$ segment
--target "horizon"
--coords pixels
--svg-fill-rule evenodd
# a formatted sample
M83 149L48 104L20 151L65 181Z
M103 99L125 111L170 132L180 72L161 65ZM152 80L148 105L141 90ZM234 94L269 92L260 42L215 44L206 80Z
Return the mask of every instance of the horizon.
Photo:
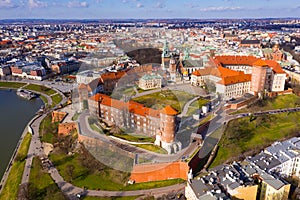
M283 2L280 0L256 0L250 1L224 0L202 1L192 0L186 1L172 0L157 0L153 1L143 0L66 0L59 1L41 0L0 0L0 20L25 19L74 19L78 20L83 19L89 19L93 20L102 19L114 19L118 20L123 19L204 19L208 20L213 19L250 19L273 18L300 18L300 3L296 0L290 0Z
M300 17L266 17L264 18L10 18L0 19L0 21L13 21L32 20L36 20L55 21L63 20L70 21L102 21L106 20L117 21L121 20L125 21L138 20L144 21L151 20L155 21L156 20L197 20L204 21L223 20L300 20Z

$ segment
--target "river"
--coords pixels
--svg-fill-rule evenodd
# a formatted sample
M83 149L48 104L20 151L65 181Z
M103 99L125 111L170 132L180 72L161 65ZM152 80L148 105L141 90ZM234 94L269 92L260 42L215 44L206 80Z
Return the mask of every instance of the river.
M0 90L0 151L0 177L2 177L11 157L21 135L22 135L23 131L27 124L35 115L35 114L43 104L42 100L39 98L28 100L22 98L16 95L15 90Z

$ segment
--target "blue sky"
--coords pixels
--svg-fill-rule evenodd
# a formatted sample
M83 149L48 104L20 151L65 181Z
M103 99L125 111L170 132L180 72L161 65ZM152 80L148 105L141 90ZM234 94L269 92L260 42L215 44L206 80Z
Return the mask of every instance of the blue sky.
M66 19L104 19L108 18L113 19L144 18L197 18L201 19L220 18L254 18L277 17L300 17L300 0L186 0L188 1L180 0L59 0L0 0L0 19L31 18Z

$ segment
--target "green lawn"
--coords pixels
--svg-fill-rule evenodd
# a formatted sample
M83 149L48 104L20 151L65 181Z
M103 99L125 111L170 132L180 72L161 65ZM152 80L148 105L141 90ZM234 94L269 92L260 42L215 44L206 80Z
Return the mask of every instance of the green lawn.
M140 148L146 149L146 150L162 154L167 154L167 151L164 149L158 146L150 144L134 144L134 146L136 146Z
M40 95L39 97L44 103L46 108L48 106L48 102L47 98L43 95Z
M114 191L131 190L135 190L148 189L167 186L175 184L185 182L181 179L175 179L163 181L159 181L143 183L139 183L131 185L125 185L129 179L130 173L116 170L108 167L102 164L97 161L89 154L82 154L76 153L73 155L69 155L58 153L51 153L50 158L59 171L62 176L67 181L79 187L84 187L89 189L98 190L110 190ZM73 170L71 174L68 168L72 165L73 166ZM83 162L87 162L84 165ZM87 163L90 166L86 166Z
M248 155L258 153L264 148L276 141L292 137L298 134L300 130L299 121L300 123L300 113L281 113L283 114L271 115L267 115L261 116L254 118L247 117L234 120L229 122L219 144L219 148L216 157L210 167L214 167L218 165L227 161L233 160L237 160L240 156L244 154Z
M134 87L128 87L124 86L123 88L122 86L120 87L115 88L112 94L111 95L112 98L117 99L121 99L124 95L130 97L128 96L132 96L136 94L135 89L134 91Z
M45 142L53 144L54 143L54 139L57 135L58 127L58 123L52 123L52 118L51 114L49 114L43 119L40 125L39 132L41 139L42 142Z
M122 197L94 197L89 196L82 198L85 200L134 200L138 198L140 196L136 196Z
M30 143L31 139L31 136L33 136L29 133L27 133L24 137L21 145L20 146L19 150L17 154L16 158L21 161L26 159L28 150L29 148Z
M155 109L161 109L167 106L168 105L170 105L180 113L184 105L190 100L195 97L195 96L185 92L181 91L180 91L163 90L163 91L135 98L132 100L138 102L145 105L147 107Z
M11 88L19 88L25 85L26 85L26 83L14 82L0 82L0 87Z
M114 136L119 138L124 139L128 141L135 142L149 142L154 143L155 139L153 138L141 135L129 134L125 134L126 133L122 134L111 134Z
M44 86L40 85L32 84L30 84L27 86L23 88L26 89L31 90L39 92L44 93L47 95L49 95L49 96L56 93L56 91Z
M1 194L0 195L0 199L17 199L18 189L21 182L22 177L24 168L25 166L25 160L28 150L31 139L31 134L27 133L22 142L16 157L16 159L12 166L9 174L7 180L6 184L5 184Z
M99 124L99 120L91 117L88 120L90 126L92 130L93 130L99 133L104 134L110 135L116 137L129 141L134 142L150 142L154 143L155 139L153 138L142 135L132 134L123 133L117 134L119 133L113 133L113 131L109 132L110 131L103 130ZM127 131L123 131L121 132L125 132Z
M195 101L190 105L188 110L187 115L190 116L193 114L194 114L200 109L202 109L202 106L206 105L209 101L205 99L199 98L201 99L199 99Z
M85 187L89 189L113 190L122 190L126 181L129 177L128 173L115 170L109 168L105 166L100 166L100 168L89 169L88 167L84 166L80 160L81 158L79 154L75 154L71 156L66 155L62 154L50 154L50 158L54 163L57 168L66 181L68 181L77 186L81 187ZM68 172L68 165L74 166L74 170L72 176L72 178Z
M300 97L299 97L294 94L285 94L287 95L282 95L264 100L258 100L257 102L250 106L250 107L239 110L237 112L233 112L232 114L243 113L247 113L255 111L268 110L277 109L290 108L297 106L300 106Z
M62 98L60 94L56 94L52 96L51 95L52 102L52 106L54 106L58 104L62 101Z
M79 117L80 113L76 112L73 116L72 119L73 121L77 121L78 117Z
M21 161L18 161L13 164L6 183L1 194L0 195L0 199L17 199L17 197L19 185L21 182L23 172L25 165L25 161L19 162Z
M137 91L140 93L142 93L147 91L156 90L154 89L158 89L160 88L155 88L146 90L140 89L142 88L137 87Z
M91 129L101 134L104 134L103 130L97 125L93 123L94 124L90 124Z
M51 177L46 171L42 169L41 161L36 156L33 160L33 163L32 168L30 174L30 181L29 190L28 188L30 199L40 199L47 200L56 199L54 200L66 199L60 190Z
M213 119L215 116L215 115L211 113L209 114L203 119L199 122L200 123L196 125L199 126L200 126Z
M88 119L88 123L89 123L91 129L101 134L104 134L104 132L102 128L101 128L99 124L99 120L93 117L89 117Z

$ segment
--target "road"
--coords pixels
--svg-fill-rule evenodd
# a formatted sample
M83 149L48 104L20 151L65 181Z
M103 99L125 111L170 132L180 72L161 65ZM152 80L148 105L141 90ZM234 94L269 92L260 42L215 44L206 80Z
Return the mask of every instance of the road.
M256 116L272 114L277 114L289 112L298 112L300 111L300 107L293 107L295 108L291 108L275 109L271 110L261 111L250 113L242 113L231 115L227 115L226 118L226 122L230 121L231 120L248 116L253 115L251 116Z
M189 147L182 150L175 154L161 154L146 150L129 144L116 139L111 138L103 134L101 134L91 129L88 122L88 118L90 115L88 111L83 111L80 115L78 119L80 131L78 132L81 134L88 137L98 139L108 144L112 144L115 148L117 152L120 147L123 150L130 151L128 152L139 154L139 156L147 159L152 161L153 162L169 162L178 160L182 158L183 157L189 157L194 151L197 147L193 145L189 146Z

